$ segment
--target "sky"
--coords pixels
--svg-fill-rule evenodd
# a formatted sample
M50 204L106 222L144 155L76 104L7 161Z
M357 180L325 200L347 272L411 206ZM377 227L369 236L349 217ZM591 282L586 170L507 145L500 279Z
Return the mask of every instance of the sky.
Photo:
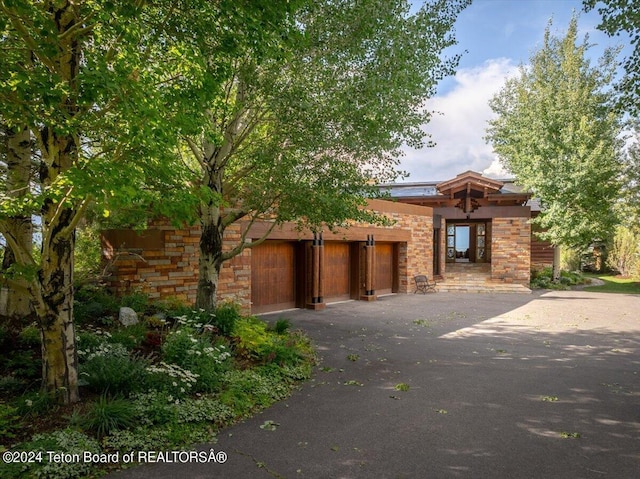
M437 181L450 179L467 170L473 170L494 178L511 177L501 166L491 147L484 140L488 120L493 114L487 102L502 88L506 78L516 73L520 64L527 64L532 53L541 47L545 29L552 18L552 32L557 36L564 36L574 11L579 14L579 40L587 34L593 47L587 51L593 65L607 47L622 46L620 61L631 49L622 37L610 38L596 28L600 21L598 11L582 12L582 0L473 0L472 5L460 14L455 25L455 35L459 44L446 53L461 53L462 57L455 77L445 79L439 86L437 95L428 102L427 109L438 112L423 129L430 135L435 147L416 150L405 147L400 168L410 174L403 182Z

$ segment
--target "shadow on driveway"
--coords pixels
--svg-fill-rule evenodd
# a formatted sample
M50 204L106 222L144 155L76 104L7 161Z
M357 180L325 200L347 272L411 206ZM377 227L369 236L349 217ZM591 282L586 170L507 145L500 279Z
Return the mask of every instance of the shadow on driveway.
M312 379L286 401L279 403L252 419L221 432L217 444L199 447L228 453L226 463L147 465L112 475L121 478L429 478L452 477L481 478L632 478L640 472L640 297L575 291L538 293L530 295L441 293L425 295L392 295L373 303L351 302L329 305L325 311L296 310L263 317L271 322L283 317L312 336L321 359ZM280 425L273 431L259 428L268 420Z

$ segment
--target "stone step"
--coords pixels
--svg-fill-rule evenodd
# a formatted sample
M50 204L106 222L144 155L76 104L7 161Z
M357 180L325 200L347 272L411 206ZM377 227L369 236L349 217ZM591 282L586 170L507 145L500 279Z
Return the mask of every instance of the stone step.
M505 283L491 279L491 265L486 263L457 263L455 264L447 264L446 269L441 279L437 281L436 291L449 292L467 292L490 293L531 293L531 290L525 286L519 284Z
M523 285L515 284L510 284L500 283L496 284L492 283L478 284L462 283L458 284L450 283L438 283L435 289L439 292L457 292L480 293L511 293L530 294L531 290Z

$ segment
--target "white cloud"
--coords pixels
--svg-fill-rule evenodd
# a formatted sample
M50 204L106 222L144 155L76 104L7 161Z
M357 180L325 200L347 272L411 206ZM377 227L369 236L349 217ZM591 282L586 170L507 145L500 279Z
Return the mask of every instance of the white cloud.
M496 179L502 179L514 177L502 164L498 158L495 158L492 163L488 167L480 172L485 176Z
M434 115L430 123L425 126L425 131L430 134L437 146L418 150L405 148L405 155L400 166L411 174L408 181L424 181L449 179L462 172L469 170L482 172L486 170L499 174L497 161L490 145L486 144L484 139L487 121L493 115L488 102L502 87L506 78L517 74L517 67L509 58L487 60L482 66L459 70L455 77L455 84L449 91L432 99L428 105L429 109L443 113Z

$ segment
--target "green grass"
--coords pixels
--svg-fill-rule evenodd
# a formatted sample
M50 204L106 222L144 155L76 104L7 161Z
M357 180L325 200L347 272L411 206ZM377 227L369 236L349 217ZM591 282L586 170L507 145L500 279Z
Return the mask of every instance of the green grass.
M588 275L588 277L600 279L605 282L603 285L595 286L590 286L583 288L587 291L611 293L634 294L640 294L640 282L630 278L623 278L614 276L600 275Z

